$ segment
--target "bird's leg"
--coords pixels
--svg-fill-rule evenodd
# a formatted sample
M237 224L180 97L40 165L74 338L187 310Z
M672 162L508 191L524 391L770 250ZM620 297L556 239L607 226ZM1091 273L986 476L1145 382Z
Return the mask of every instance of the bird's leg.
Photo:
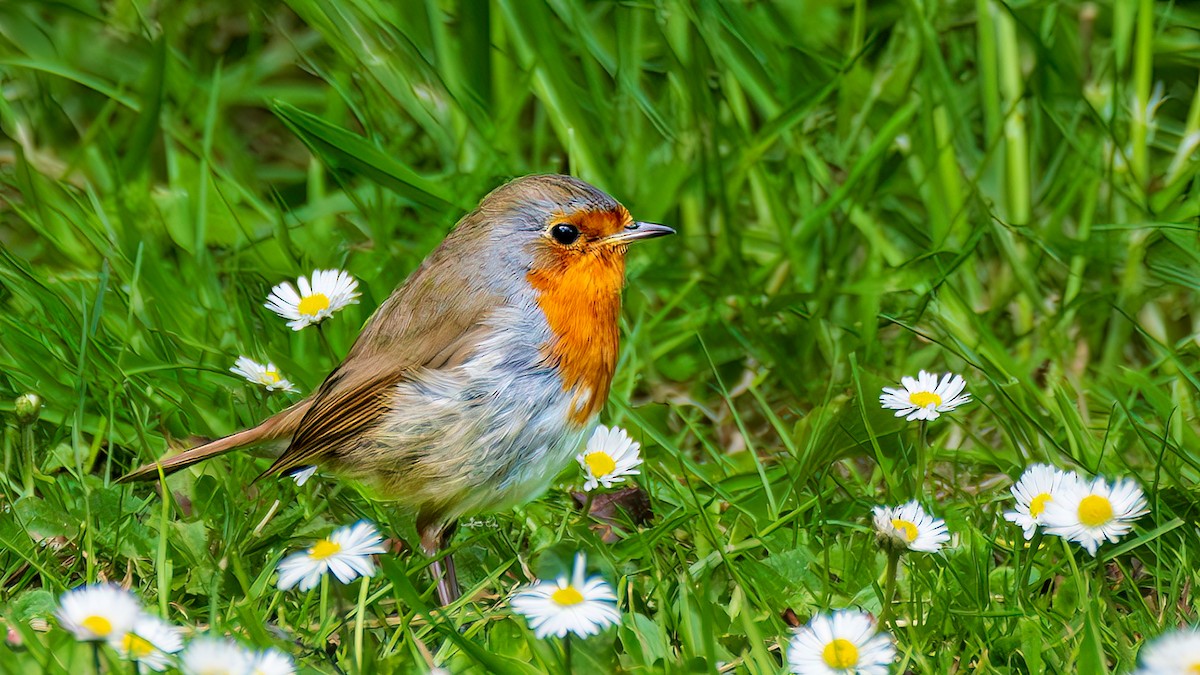
M424 517L418 517L417 527L421 538L421 545L424 552L433 559L430 570L437 583L437 591L440 605L446 607L460 597L460 592L456 577L456 572L452 557L449 552L439 557L444 546L450 540L455 528L455 524L447 524L439 520L428 522Z
M461 595L460 588L457 578L454 560L451 554L445 553L444 558L445 573L443 579L446 592L443 596L443 584L439 583L439 598L444 606L448 605ZM447 548L457 527L457 521L449 524L442 530L439 540L439 549Z

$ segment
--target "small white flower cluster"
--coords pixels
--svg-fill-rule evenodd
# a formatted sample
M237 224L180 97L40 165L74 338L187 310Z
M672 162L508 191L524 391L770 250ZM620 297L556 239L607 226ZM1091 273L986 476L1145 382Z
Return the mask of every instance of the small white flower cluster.
M321 322L346 306L358 303L357 281L344 270L316 270L310 278L299 277L295 287L289 282L284 282L274 287L269 295L265 306L287 320L287 325L296 331ZM294 393L298 390L289 380L283 378L273 363L262 364L246 356L240 356L230 371L250 382L264 387L268 391L282 391Z
M57 613L61 626L82 641L105 641L123 657L158 672L174 666L187 675L287 675L295 671L291 657L277 650L252 651L231 640L205 636L193 639L185 649L181 629L144 611L139 600L130 592L110 583L83 587L62 594ZM313 589L326 573L331 573L344 584L360 576L369 577L376 571L371 555L385 552L382 539L374 526L364 521L334 531L328 538L318 541L306 550L288 556L278 566L278 586L282 591L297 586L301 590Z
M1023 528L1025 539L1030 540L1040 525L1048 533L1078 543L1094 557L1099 547L1105 541L1115 543L1132 529L1133 522L1149 511L1141 488L1132 479L1120 479L1110 485L1102 476L1087 480L1070 471L1063 471L1045 464L1029 466L1011 490L1016 502L1016 508L1003 514L1005 518Z
M79 587L61 595L56 614L61 626L81 641L107 643L122 658L154 671L162 671L173 667L188 675L290 675L296 671L291 657L275 649L252 651L232 641L205 637L196 638L185 647L181 628L145 611L134 593L112 584L98 584Z
M931 421L971 400L970 395L963 392L966 383L962 376L948 372L941 376L921 370L916 378L906 376L901 379L901 388L884 388L879 400L883 408L896 411L895 417L904 417L909 421ZM872 509L873 523L879 543L890 548L923 552L937 552L949 541L950 535L944 521L927 513L917 501L913 500L895 507L877 506Z
M569 634L587 637L621 621L613 587L598 576L587 577L585 556L580 552L575 558L571 575L563 574L553 581L538 582L512 596L511 606L515 612L525 617L539 639L551 636L563 637ZM590 437L583 452L576 457L585 477L583 490L589 492L602 487L607 489L640 472L638 468L643 462L639 452L640 444L631 438L624 428L599 425Z
M617 597L611 585L599 576L586 576L586 557L581 552L575 556L572 573L561 575L553 581L540 581L515 594L510 603L515 612L525 617L539 639L553 635L561 638L571 634L586 638L620 622L620 613L617 607ZM639 451L640 446L623 428L598 425L583 450L576 458L585 476L584 491L591 491L601 487L607 488L624 481L627 476L638 475L642 461Z
M1029 467L1012 489L1017 508L1004 514L1006 519L1022 527L1026 541L1032 538L1039 525L1048 533L1078 543L1094 557L1103 541L1116 542L1130 531L1135 520L1149 511L1142 491L1135 481L1123 478L1111 484L1102 477L1087 480L1070 471L1063 471L1049 465L1038 464ZM908 420L932 420L970 400L963 377L950 373L941 375L920 371L917 378L902 377L902 388L884 388L880 400L881 406ZM914 550L926 550L932 539L919 540L918 535L935 532L930 528L921 529L917 521L925 515L914 502L892 511L876 508L875 525L881 535ZM894 529L889 533L886 526L893 521ZM906 507L910 508L906 515L898 512ZM940 544L933 544L935 551Z
M839 674L886 675L895 655L894 639L889 633L877 631L875 621L869 614L851 610L843 610L824 615L817 615L805 626L797 630L789 643L788 658L790 672L802 675L832 675ZM600 577L586 575L586 561L583 554L576 554L571 576L562 575L553 581L538 582L515 594L510 603L513 610L526 618L537 638L577 636L586 638L620 622L621 616L617 606L617 597L612 587Z

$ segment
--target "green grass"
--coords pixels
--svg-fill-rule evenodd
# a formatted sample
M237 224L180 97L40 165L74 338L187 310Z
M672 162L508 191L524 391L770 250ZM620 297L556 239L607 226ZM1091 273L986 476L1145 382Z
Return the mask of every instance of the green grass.
M554 575L578 549L620 590L623 625L573 647L576 671L779 673L791 617L850 605L880 614L885 560L868 527L870 506L918 497L957 534L945 554L912 556L901 566L897 672L1129 672L1146 637L1197 621L1199 579L1200 190L1194 140L1200 129L1200 12L1189 3L1022 1L609 2L488 0L316 2L9 0L0 6L0 403L6 426L0 500L0 615L24 644L0 646L0 669L16 672L85 672L92 652L46 621L63 589L104 579L127 584L169 620L285 649L309 672L424 672L432 661L458 672L560 672L560 643L535 640L504 597L532 574ZM169 500L147 484L114 485L122 472L190 441L235 431L286 405L289 395L264 395L227 372L238 354L273 360L304 392L313 390L348 348L362 322L480 196L509 176L548 171L573 173L611 192L639 218L677 226L680 236L638 248L630 260L621 363L603 421L627 427L644 445L649 522L618 516L615 541L606 544L569 495L575 470L537 502L467 524L453 540L460 575L477 597L445 614L431 613L432 589L421 554L388 555L362 597L359 583L310 594L275 591L272 566L287 552L362 516L415 543L410 519L336 481L250 483L268 460L233 456L168 480ZM1009 507L1008 484L1032 461L1141 481L1152 507L1132 535L1093 558L1055 538L1031 554L999 513ZM963 373L977 402L929 425L929 471L916 467L916 430L877 408L878 389L922 368ZM316 330L294 333L261 305L273 283L325 267L345 267L361 281L362 302ZM19 424L12 400L31 391L46 402L36 423ZM1162 105L1144 112L1161 82Z

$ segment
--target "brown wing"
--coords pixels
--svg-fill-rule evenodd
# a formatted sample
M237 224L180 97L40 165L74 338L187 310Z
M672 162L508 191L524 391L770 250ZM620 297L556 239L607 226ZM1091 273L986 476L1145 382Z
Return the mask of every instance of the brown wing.
M338 452L378 424L389 405L389 390L419 370L450 367L466 359L477 345L487 317L504 301L483 285L477 260L469 253L450 259L448 251L472 246L447 247L451 240L472 232L461 225L381 307L369 321L343 363L326 380L316 392L288 448L262 476L282 474L317 463Z
M386 409L385 393L388 387L403 378L403 374L387 370L371 373L357 373L342 366L327 379L314 398L314 404L301 422L299 429L286 450L260 477L286 473L290 470L319 463L323 455L343 446L347 440L363 432L372 425Z

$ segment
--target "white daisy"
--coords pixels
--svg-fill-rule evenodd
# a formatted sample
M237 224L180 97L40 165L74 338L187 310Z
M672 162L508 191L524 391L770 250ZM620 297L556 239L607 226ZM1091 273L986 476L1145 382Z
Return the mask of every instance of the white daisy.
M937 552L950 538L945 522L926 513L917 501L914 500L896 507L877 506L872 509L874 526L881 541L887 545L921 552Z
M297 331L311 324L319 323L347 305L358 303L357 281L346 272L338 270L317 270L312 275L311 282L303 276L297 279L298 290L289 282L283 282L272 289L265 306L282 317L289 319L287 325Z
M950 373L945 373L939 383L937 375L922 370L916 379L909 377L903 377L901 383L904 389L894 388L884 388L879 400L882 408L896 410L895 417L906 417L907 421L937 419L940 415L970 401L970 395L962 393L966 382L961 376Z
M275 391L280 390L293 393L297 391L296 387L289 381L282 378L276 366L272 363L262 365L247 357L241 355L237 360L234 367L230 369L233 373L241 376L251 383L262 385L269 391Z
M271 648L255 653L250 668L250 675L292 675L295 671L295 666L291 657L276 649Z
M122 635L110 638L109 643L123 659L137 662L141 665L156 671L166 670L174 662L171 655L183 649L183 638L179 628L155 616L143 613L138 618L131 629Z
M185 675L250 675L253 656L248 650L231 640L208 637L200 637L192 640L180 655L179 669Z
M293 554L281 561L278 567L278 587L283 591L298 585L300 590L305 591L315 587L324 573L331 572L341 583L348 583L359 576L372 576L375 570L371 555L385 552L382 538L372 523L361 521L353 525L341 528L335 531L326 539L319 541L305 551Z
M887 675L896 654L892 636L886 632L877 632L874 620L866 613L850 610L840 610L828 615L817 615L806 625L798 629L788 645L788 664L791 672L800 675Z
M107 583L80 587L62 594L56 614L62 627L75 635L76 639L83 641L109 640L122 636L134 626L142 611L140 603L132 593L115 585Z
M599 576L589 578L585 576L586 561L584 554L576 554L573 573L570 578L564 575L552 582L540 582L515 595L511 601L512 609L525 617L539 639L552 635L563 637L570 633L585 637L598 633L608 626L620 623L620 614L616 606L617 598L611 586Z
M624 429L617 427L610 428L600 424L592 434L583 453L577 455L577 460L585 473L586 481L583 487L584 491L591 491L601 485L606 488L611 488L614 483L623 482L626 476L640 474L637 468L642 462L639 452L640 444L632 440Z
M1048 503L1052 502L1064 483L1078 482L1078 476L1073 472L1063 471L1045 464L1036 464L1027 468L1018 481L1012 486L1011 491L1016 501L1015 510L1003 513L1005 518L1023 528L1026 541L1032 539L1038 525L1043 523L1045 509Z
M1147 643L1142 649L1139 656L1142 666L1134 675L1194 675L1200 672L1200 630L1194 627L1168 632Z
M1078 480L1072 483L1064 482L1054 500L1047 504L1042 519L1047 532L1081 544L1092 556L1096 555L1098 546L1106 540L1115 543L1132 529L1132 522L1149 511L1142 491L1134 480L1120 479L1111 486L1101 477L1097 477L1089 482Z

